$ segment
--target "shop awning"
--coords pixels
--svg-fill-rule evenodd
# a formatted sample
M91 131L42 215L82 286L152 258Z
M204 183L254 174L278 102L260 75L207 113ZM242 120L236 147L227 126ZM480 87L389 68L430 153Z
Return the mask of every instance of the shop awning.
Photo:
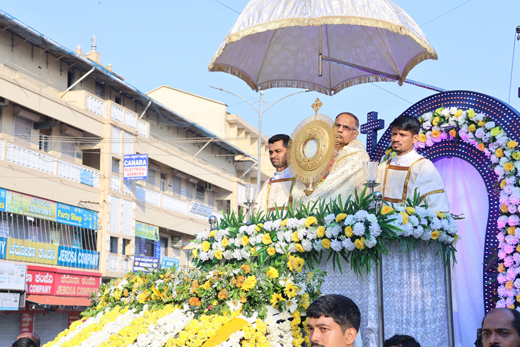
M42 305L47 305L60 306L58 305L67 306L83 306L87 307L90 306L90 299L82 297L68 297L48 295L28 295L25 301L36 303Z

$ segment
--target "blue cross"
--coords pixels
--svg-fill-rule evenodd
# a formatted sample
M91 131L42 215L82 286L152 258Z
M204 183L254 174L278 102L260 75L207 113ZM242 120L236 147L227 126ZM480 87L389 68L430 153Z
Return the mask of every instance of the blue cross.
M384 129L385 125L384 120L378 120L378 113L374 111L367 113L367 123L361 125L361 133L367 135L367 151L371 159L372 159L375 149L377 145L377 130Z

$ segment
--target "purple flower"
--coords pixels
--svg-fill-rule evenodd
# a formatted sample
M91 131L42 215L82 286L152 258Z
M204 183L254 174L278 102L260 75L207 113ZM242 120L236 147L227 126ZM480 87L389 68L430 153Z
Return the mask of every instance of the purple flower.
M510 215L508 219L508 224L511 226L515 226L519 224L520 222L520 218L516 215Z
M515 247L506 244L504 247L504 251L508 254L510 254L514 251Z
M508 222L508 217L506 216L500 216L497 220L497 225L499 229L501 229L505 228Z
M505 241L509 244L512 245L516 245L518 242L518 238L514 235L509 235L505 237Z

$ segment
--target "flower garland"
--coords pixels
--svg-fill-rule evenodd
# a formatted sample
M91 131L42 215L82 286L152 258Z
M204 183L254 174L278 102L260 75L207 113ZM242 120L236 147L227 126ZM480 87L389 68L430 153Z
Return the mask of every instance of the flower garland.
M59 334L57 336L53 341L48 342L45 346L48 347L54 346L56 347L60 347L67 344L71 340L84 329L93 324L99 323L103 317L103 312L99 312L96 316L89 317L88 319L84 319L73 322L70 327ZM110 311L107 307L106 312Z
M520 219L518 215L520 204L520 186L519 182L520 170L520 149L517 142L509 137L507 133L484 113L477 113L472 109L464 110L453 107L449 108L441 107L432 112L425 113L418 119L421 123L421 134L415 148L430 147L443 140L464 141L474 146L485 154L491 161L490 169L497 175L500 206L500 215L497 221L499 231L497 235L498 243L498 257L500 261L497 268L498 272L497 280L499 284L497 291L499 299L496 304L497 308L509 307L514 308L520 306L520 280L517 276L520 272ZM395 153L388 147L382 161L395 157Z

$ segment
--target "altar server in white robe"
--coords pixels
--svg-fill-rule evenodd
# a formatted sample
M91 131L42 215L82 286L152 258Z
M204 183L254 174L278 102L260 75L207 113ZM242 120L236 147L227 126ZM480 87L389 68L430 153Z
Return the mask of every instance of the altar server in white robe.
M292 192L295 183L295 179L289 169L287 159L287 147L290 140L290 136L283 134L278 134L270 138L268 142L269 146L269 150L270 160L273 166L276 170L272 178L265 182L257 198L257 209L265 212L277 209L286 209L293 203Z
M340 195L343 202L357 190L358 195L364 188L363 183L365 183L363 171L363 163L370 160L363 144L356 137L358 136L359 120L354 114L347 112L343 112L338 115L335 120L335 125L338 130L338 135L339 149L331 161L330 168L313 192L308 196L301 191L307 188L302 184L298 182L297 186L294 193L295 197L301 197L304 204L322 199L328 201L337 199Z
M420 124L418 120L412 116L402 115L394 120L390 125L392 127L391 138L391 142L392 150L396 152L397 156L384 162L379 165L378 176L378 181L380 185L377 189L383 193L383 199L390 202L397 203L405 203L407 198L413 199L415 189L417 188L421 201L427 201L428 207L440 212L447 212L449 209L448 199L441 176L431 161L418 154L414 149L414 145L419 139Z

